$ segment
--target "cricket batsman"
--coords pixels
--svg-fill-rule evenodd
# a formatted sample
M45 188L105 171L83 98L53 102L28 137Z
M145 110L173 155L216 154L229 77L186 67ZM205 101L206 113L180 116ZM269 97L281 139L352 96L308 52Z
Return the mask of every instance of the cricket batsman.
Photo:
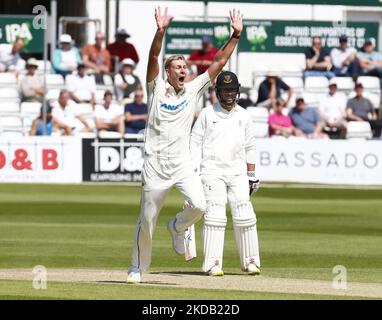
M191 136L191 154L196 164L200 163L200 172L207 203L207 208L204 215L203 238L203 250L204 254L203 271L208 273L212 276L222 276L224 237L227 220L226 213L227 198L231 208L233 226L238 250L240 255L241 269L249 274L254 275L260 274L260 261L256 223L256 216L249 197L259 189L259 181L255 175L255 141L250 117L247 111L237 104L240 85L235 74L225 70L217 76L216 87L217 103L209 106L202 110L193 128Z
M141 281L142 272L147 271L151 261L153 235L159 213L164 203L167 192L174 186L183 194L190 206L177 214L175 218L168 223L168 228L172 236L174 250L181 255L185 254L184 237L184 231L202 217L206 209L206 202L200 177L194 170L195 166L191 163L190 148L190 133L198 101L221 71L233 52L239 40L243 26L240 11L230 11L230 18L233 34L223 47L219 50L207 71L186 84L187 66L185 56L177 55L167 58L164 65L167 80L161 79L158 61L160 54L164 35L173 18L168 14L167 7L163 13L159 6L155 11L157 29L150 49L146 80L147 84L148 106L148 118L145 131L145 140L144 144L145 158L142 173L141 209L136 226L131 266L128 272L127 283L137 283Z

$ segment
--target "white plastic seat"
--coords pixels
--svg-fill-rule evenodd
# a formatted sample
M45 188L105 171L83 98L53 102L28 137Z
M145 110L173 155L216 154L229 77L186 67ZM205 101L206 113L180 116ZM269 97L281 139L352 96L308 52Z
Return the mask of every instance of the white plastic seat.
M360 76L359 78L358 76L357 82L362 83L363 86L365 90L372 91L380 92L381 91L380 86L380 81L378 77L370 76ZM353 87L354 89L354 86Z
M106 90L101 89L97 89L95 93L95 100L97 104L102 104L104 100L104 94Z
M77 135L76 136L83 138L89 138L93 139L97 137L96 133L94 132L79 132L75 134Z
M0 73L0 87L16 87L17 85L17 79L15 75L15 74L8 72L4 72L6 73Z
M40 74L44 73L44 60L37 60L37 63L38 67L36 71L36 72ZM51 63L48 59L46 62L46 71L47 73L51 73L52 68Z
M18 102L10 102L0 101L0 114L18 114L20 110L20 107Z
M46 100L52 102L57 101L59 97L60 89L49 89L46 95Z
M20 102L20 98L18 90L15 88L0 88L0 102L4 101L9 102Z
M73 108L76 115L86 116L91 115L92 117L93 113L93 109L91 104L85 103L81 103L79 104L75 104L77 105Z
M265 138L269 136L269 128L268 123L256 122L257 123L253 123L253 127L252 128L254 136L258 138Z
M40 113L42 104L39 102L22 102L20 106L20 112L22 117L29 116L38 116Z
M327 92L328 90L329 80L325 77L318 76L316 77L307 77L305 80L305 91L314 92Z
M303 81L301 77L283 77L282 80L296 92L302 92L304 89L304 85Z
M336 77L331 80L337 84L337 89L340 91L344 91L349 92L353 90L354 90L354 82L352 78L350 77Z
M263 122L267 123L269 114L268 109L264 107L247 107L246 111L247 110L249 112L252 122L258 123L259 122Z
M346 137L348 139L358 138L365 139L371 139L372 137L372 130L370 125L369 122L365 121L350 121L348 123Z
M121 134L119 132L113 131L99 131L98 133L98 137L101 138L122 138Z
M0 119L0 130L5 131L11 130L18 131L22 131L22 127L23 127L21 118L18 116L1 116Z
M103 79L104 83L105 86L109 86L113 87L113 81L110 75L103 75Z
M260 85L266 78L265 76L259 76L255 78L254 84L254 88L257 90L259 89Z
M20 130L8 130L4 131L0 131L0 137L3 138L16 138L23 137L23 132Z
M65 82L63 76L59 74L47 74L46 77L46 84L48 89L55 88L64 88Z
M304 92L302 95L306 104L310 107L311 107L319 108L321 102L324 98L326 95L326 93L320 92L315 93L311 92Z

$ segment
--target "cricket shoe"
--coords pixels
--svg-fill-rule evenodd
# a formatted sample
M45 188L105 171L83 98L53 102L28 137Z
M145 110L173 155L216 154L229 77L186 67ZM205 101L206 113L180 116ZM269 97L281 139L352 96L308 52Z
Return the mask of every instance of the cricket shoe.
M260 275L260 270L258 266L255 265L257 264L252 263L247 266L246 273L250 275Z
M224 273L220 267L216 265L212 267L209 271L209 275L212 276L218 277L220 276L224 276Z
M139 283L141 282L141 273L138 268L133 267L128 271L127 282L128 283L130 284Z
M173 248L177 254L182 255L186 254L185 253L185 246L184 244L185 232L177 232L175 229L175 219L173 219L168 222L167 227L172 237L173 243Z

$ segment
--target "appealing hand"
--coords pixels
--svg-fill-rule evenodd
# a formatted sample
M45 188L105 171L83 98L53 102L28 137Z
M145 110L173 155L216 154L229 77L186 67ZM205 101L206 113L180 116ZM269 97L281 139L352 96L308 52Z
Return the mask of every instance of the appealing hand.
M231 23L231 27L233 28L235 36L240 36L241 33L243 28L243 24L242 20L243 16L240 12L240 10L236 11L234 8L231 12L231 10L229 11L230 15Z
M155 9L155 16L157 27L159 30L163 30L167 28L174 17L169 15L168 14L168 9L166 6L164 12L162 15L161 9L158 5L158 8Z

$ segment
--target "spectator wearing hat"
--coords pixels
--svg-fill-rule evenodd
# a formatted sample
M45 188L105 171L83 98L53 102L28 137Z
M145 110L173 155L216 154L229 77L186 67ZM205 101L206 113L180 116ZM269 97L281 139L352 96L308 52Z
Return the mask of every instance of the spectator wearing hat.
M294 132L295 136L308 138L313 139L328 139L328 135L322 132L323 131L324 123L319 113L315 108L309 107L306 104L303 97L297 97L296 102L296 106L289 111L289 115L295 128Z
M35 73L38 67L37 60L34 58L29 58L26 64L27 73L22 79L20 85L21 89L22 101L35 102L42 102L44 92L43 83L43 78Z
M353 98L347 101L346 113L348 121L365 121L369 122L371 127L373 131L373 137L377 138L381 137L382 122L379 118L373 106L371 101L363 96L363 87L362 83L356 83L355 88L356 96Z
M51 136L52 134L53 133L58 131L58 126L56 122L53 118L52 112L53 108L52 107L48 105L46 111L46 121L45 134L44 133L44 118L43 113L44 111L42 107L40 113L40 114L32 123L31 129L29 133L30 136L42 136L44 135Z
M110 131L119 132L123 137L124 131L124 126L123 113L122 106L118 105L112 103L113 93L107 89L104 94L104 103L101 105L96 105L94 112L95 123L97 128L98 132L105 131Z
M129 35L124 28L119 28L115 35L115 41L107 46L107 50L108 50L112 57L112 62L113 70L116 70L120 62L125 59L128 58L132 59L137 65L139 61L139 57L137 52L133 44L126 42L126 39L130 37L130 33ZM115 62L117 59L117 65Z
M103 48L103 44L105 37L103 33L97 31L95 38L95 44L88 44L83 48L82 53L83 61L86 67L93 71L95 75L96 83L103 84L103 75L111 73L111 56L109 52L106 48Z
M288 91L288 96L284 106L288 105L292 95L294 91L286 83L279 78L275 72L269 71L267 74L266 79L260 84L258 92L258 99L256 104L257 106L266 107L269 109L276 103L277 99L281 98L283 91Z
M331 51L331 56L333 67L333 71L336 76L347 76L352 77L355 81L361 73L361 69L359 61L357 57L357 50L353 47L348 47L348 40L347 36L343 35L339 37L339 48L333 48Z
M330 52L322 46L322 41L320 36L316 36L312 38L312 47L309 48L305 54L306 58L306 69L304 73L304 78L308 77L317 76L324 76L330 79L336 75L331 71L332 67Z
M91 103L94 108L95 101L96 83L93 75L86 75L86 68L84 64L80 63L77 68L77 73L71 75L67 77L66 84L66 88L68 91L70 97L74 102L79 103Z
M344 93L337 91L337 85L335 81L331 80L329 83L329 91L327 95L321 100L319 108L320 113L325 123L324 131L331 133L339 133L340 137L344 138L346 133L347 124L346 119L346 97Z
M137 76L133 74L135 68L135 64L133 60L129 58L127 58L122 61L121 66L120 73L116 74L114 79L114 83L116 90L117 95L117 99L123 101L123 104L128 103L133 101L132 93L139 87L141 87L141 81Z
M134 102L125 105L125 133L131 133L135 134L140 132L145 128L146 122L148 115L148 108L147 104L143 102L144 94L143 90L139 87L134 93Z
M204 73L212 63L215 56L219 49L215 48L213 44L213 37L206 35L202 37L202 48L199 50L193 51L190 55L187 61L187 65L190 66L195 65L197 69L197 75L200 75Z
M292 121L289 115L287 115L283 114L282 109L283 111L284 102L282 99L278 99L275 104L274 107L274 111L273 113L269 115L268 119L269 129L270 136L282 136L287 137L291 136L294 132L295 129L292 123Z
M364 44L361 51L356 54L358 58L361 66L363 75L379 77L382 81L382 53L376 51L372 39L367 39Z
M61 47L56 49L53 53L52 66L55 72L65 77L69 74L76 70L78 64L82 63L82 60L79 51L76 47L72 45L72 37L68 34L61 34L59 41Z
M24 46L24 41L20 38L16 38L13 44L4 43L0 45L0 72L13 72L17 77L25 65L25 61L21 58L20 53Z

